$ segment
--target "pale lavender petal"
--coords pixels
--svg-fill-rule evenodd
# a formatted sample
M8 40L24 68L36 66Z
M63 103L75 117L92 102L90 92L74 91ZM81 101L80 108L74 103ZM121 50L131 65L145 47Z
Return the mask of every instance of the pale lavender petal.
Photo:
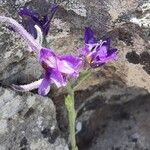
M41 46L40 44L36 42L34 38L22 27L23 26L18 23L18 22L11 18L3 16L0 16L0 22L10 25L15 31L19 33L30 46L32 49L33 50L37 51L38 52L40 51L42 47Z
M40 52L40 61L41 63L45 63L47 65L52 68L56 68L57 66L57 58L53 51L51 49L43 48L42 48Z
M81 58L70 55L63 55L65 56L61 56L60 59L61 60L65 60L69 65L75 69L79 67L82 63L82 62Z
M66 83L66 79L58 70L54 70L54 68L51 72L51 80L55 83L57 87L66 86L67 82Z
M59 72L67 74L73 74L75 71L73 67L69 65L69 63L65 60L59 60L58 58L57 63L57 67Z
M12 85L12 88L18 91L23 91L21 92L26 91L30 91L38 88L40 85L43 79L40 79L40 80L33 82L29 84L23 85Z
M41 83L38 89L38 91L39 95L43 95L41 96L47 95L50 90L50 86L51 82L50 75L47 73L46 73L44 78Z
M107 54L108 50L106 46L101 46L103 47L98 48L97 53L96 51L97 56L102 57L107 57Z

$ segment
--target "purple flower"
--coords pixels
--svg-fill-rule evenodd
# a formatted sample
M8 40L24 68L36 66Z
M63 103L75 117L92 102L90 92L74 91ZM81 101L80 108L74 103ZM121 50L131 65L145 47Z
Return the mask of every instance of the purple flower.
M41 95L45 95L49 92L51 84L54 83L55 83L57 87L66 86L67 82L67 79L71 77L78 77L79 74L78 69L79 71L81 64L82 66L82 62L81 58L73 56L74 55L67 55L59 56L54 53L51 49L44 48L38 43L36 41L20 24L13 19L8 17L2 16L0 16L0 22L10 25L15 31L19 33L22 37L32 49L39 57L39 61L45 71L43 78L39 80L26 85L22 85L18 86L19 85L13 85L13 87L15 90L22 91L28 91L39 88L38 89L38 93Z
M84 36L85 44L84 48L82 48L80 49L82 56L84 56L85 57L87 62L89 63L91 67L98 67L103 65L108 62L112 60L115 60L117 57L117 49L113 48L111 50L110 45L110 39L102 40L98 41L94 36L94 34L92 30L90 30L92 29L88 27L86 28L85 29L85 34Z
M38 88L38 92L39 94L44 96L45 95L49 92L51 84L54 83L55 83L57 87L66 86L67 82L67 79L70 77L78 77L79 73L78 74L78 69L79 69L82 63L81 59L79 57L75 57L71 55L57 56L51 49L43 48L42 48L39 55L39 59L41 64L45 71L43 78L37 81L27 85L15 86L17 85L12 86L16 89L22 91L29 91Z
M20 9L19 14L22 18L22 23L26 30L36 39L37 37L37 32L34 26L37 25L39 26L42 31L43 35L43 36L47 36L50 26L50 23L56 11L57 11L58 5L53 4L51 8L49 10L47 15L41 16L42 15L38 13L27 7L25 7L25 6Z

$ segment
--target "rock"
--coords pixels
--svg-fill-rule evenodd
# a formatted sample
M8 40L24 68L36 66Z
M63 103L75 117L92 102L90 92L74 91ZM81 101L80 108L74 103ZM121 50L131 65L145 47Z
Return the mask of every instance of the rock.
M103 132L103 125L98 125L106 120L99 120L98 112L105 111L105 114L112 115L110 114L115 113L116 109L112 110L109 114L109 111L104 109L107 107L111 108L115 106L120 109L125 106L133 108L133 111L142 108L137 103L143 101L143 108L141 112L146 121L147 115L143 109L146 109L148 104L150 88L150 76L149 72L150 66L149 62L150 58L149 51L150 47L149 38L149 28L146 26L140 26L130 20L132 17L137 15L137 11L139 7L144 5L138 1L124 2L128 5L123 4L123 8L117 9L118 5L114 1L111 3L115 3L109 12L111 16L111 22L109 18L108 20L113 24L109 24L106 20L104 24L108 23L110 28L108 29L102 26L102 30L97 28L101 26L97 22L91 21L91 25L98 34L99 37L104 36L103 32L105 32L106 36L111 37L112 41L112 47L116 47L119 51L118 56L118 60L98 69L92 70L92 75L82 83L76 91L75 96L76 108L78 112L77 125L80 124L82 127L81 131L78 131L77 142L78 140L79 149L92 149L90 150L109 149L135 149L139 150L144 149L149 149L149 141L143 139L147 139L150 135L141 133L143 134L139 138L138 144L133 144L127 136L124 137L120 132L124 132L123 128L124 128L123 124L110 123L109 130L106 130L108 137L104 138L101 134L101 129ZM62 32L53 32L54 36L50 37L53 40L52 45L59 53L65 53L66 51L73 50L72 53L77 53L76 48L83 46L83 31L81 28L86 25L87 18L83 16L79 16L76 11L69 9L67 18L59 19L59 22L62 26ZM63 132L67 132L68 121L66 120L67 116L62 99L64 99L65 90L59 89L51 92L54 93L50 95L57 107L57 116L60 128ZM65 20L65 25L68 24L68 31L66 35L65 27L63 27L63 20ZM88 3L84 5L92 5L87 11L93 8L92 6L96 7L96 2L92 4ZM128 134L135 136L140 133L129 131ZM149 130L149 124L147 121L146 124L141 127L148 126L145 130ZM116 125L120 129L117 134L115 129ZM113 10L121 12L115 14L111 12ZM139 117L137 123L141 124L142 121ZM141 17L149 11L147 11L142 13ZM93 13L95 19L98 15ZM113 138L117 139L118 142L112 140ZM132 128L136 128L136 124L134 124ZM129 119L128 124L133 121ZM109 136L109 142L106 141ZM112 119L109 117L108 122ZM75 17L79 19L71 19ZM134 104L137 105L135 109ZM117 114L121 113L119 110ZM127 113L131 111L131 108ZM112 125L112 131L110 130ZM103 142L100 142L101 138ZM79 29L79 24L81 25ZM115 142L117 146L115 146Z
M150 94L146 95L137 97L128 102L123 105L102 105L94 109L89 110L85 112L84 111L84 116L82 113L82 120L79 116L80 119L78 121L83 124L82 125L82 129L78 134L79 145L79 149L86 150L100 150L98 149L106 150L110 149L115 150L134 150L132 149L141 150L150 149L149 133L150 125L149 123L150 121L148 116L150 115L149 106ZM99 100L97 98L97 103L95 103L95 107L97 105ZM89 107L90 109L90 105L88 105Z
M91 104L94 103L94 99L97 97L104 100L104 103L110 103L114 104L119 103L121 104L137 97L144 94L148 94L150 91L150 86L149 64L149 44L147 38L143 32L143 29L131 23L127 23L117 27L113 30L107 33L107 36L111 37L112 41L112 45L117 48L119 52L118 55L118 60L95 70L91 68L91 72L92 72L91 76L86 79L78 88L76 92L76 109L84 108L87 101ZM51 95L50 95L54 101L55 104L59 106L57 108L59 113L64 114L64 118L60 115L60 122L66 118L64 111L64 105L62 100L64 96L61 89ZM61 129L66 131L67 122L63 124L59 124ZM77 34L73 33L72 36L77 37Z
M27 52L28 47L26 43L20 37L18 34L5 28L2 25L0 33L1 34L0 43L1 43L0 46L1 51L0 58L0 78L1 84L7 85L14 84L23 84L28 83L35 80L39 79L42 74L42 68L39 63L37 59L38 58L33 57L29 52ZM20 41L21 42L16 42L16 41Z
M0 47L1 51L0 58L0 83L4 85L19 84L26 84L34 81L35 80L39 79L42 74L42 68L39 63L38 60L27 51L29 49L27 44L17 33L13 31L6 25L0 24L0 36L1 34L0 43ZM23 6L27 1L13 1L9 2L5 1L1 3L0 8L1 12L2 10L1 15L9 16L19 21L18 11L19 7Z
M60 132L57 125L55 107L51 99L37 95L29 93L23 93L19 95L15 91L9 90L11 89L0 88L0 147L1 149L10 150L8 149L15 150L25 149L28 150L40 150L42 149L47 150L51 149L52 150L68 150L68 147L64 139L61 137Z
M67 5L64 5L65 10L67 10L67 16L65 13L64 16L62 18L66 20L69 20L75 28L84 28L85 26L89 26L93 27L96 31L98 31L102 34L103 34L107 31L111 30L111 28L117 24L115 23L119 21L117 20L124 21L128 21L132 14L136 10L138 6L143 4L145 2L141 0L129 0L125 1L113 0L97 0L93 2L89 0L69 0L64 2Z

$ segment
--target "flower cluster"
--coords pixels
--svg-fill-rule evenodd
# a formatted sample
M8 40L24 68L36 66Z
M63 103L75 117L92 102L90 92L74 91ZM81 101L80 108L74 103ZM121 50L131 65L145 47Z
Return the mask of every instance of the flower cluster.
M47 36L48 33L50 28L50 23L52 19L58 8L58 5L54 4L49 8L47 15L41 16L41 14L40 14L35 11L34 11L28 7L23 6L25 7L20 8L19 12L18 12L19 14L22 18L22 22L21 22L22 24L29 33L36 39L37 37L37 32L35 28L35 25L38 25L42 31L43 35L43 36Z
M41 28L42 31L44 35L47 35L49 28L50 21L54 14L57 9L58 6L54 6L51 10L51 16L49 19L45 16L42 21L39 19L39 15L31 10L27 8L22 8L19 13L22 16L28 16L28 22L25 26L26 30L17 22L13 19L7 17L1 16L0 17L0 21L9 25L25 39L27 43L36 53L38 57L39 62L43 68L44 72L45 72L43 78L29 84L17 86L18 85L13 85L13 88L20 91L28 91L39 88L38 89L38 93L41 95L45 95L49 93L50 87L52 83L55 83L57 87L66 86L68 78L75 78L79 76L79 72L85 62L87 63L93 68L101 66L112 60L115 60L117 57L117 49L111 49L110 46L110 39L101 40L97 40L94 36L94 34L91 28L87 27L85 30L84 40L85 42L84 47L80 48L80 52L81 52L80 56L74 56L70 54L63 55L59 55L55 53L52 49L44 48L43 49L42 45L35 40L36 33L33 27L36 25Z
M85 31L84 38L85 44L84 48L80 48L81 56L82 54L85 58L88 64L89 62L90 66L94 68L97 67L101 66L112 60L118 59L117 58L117 49L113 48L112 50L110 47L110 39L108 38L104 40L97 40L94 36L94 34L92 30L90 29L92 28L87 27L86 29L85 27Z

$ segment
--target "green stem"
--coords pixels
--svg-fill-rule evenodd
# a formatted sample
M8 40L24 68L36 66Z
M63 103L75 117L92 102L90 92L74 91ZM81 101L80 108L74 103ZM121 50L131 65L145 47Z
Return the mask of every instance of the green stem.
M69 126L70 141L71 143L71 150L78 150L78 147L76 145L75 128L76 115L75 108L74 95L74 91L70 86L68 89L68 93L69 93L67 97L65 99L65 104L68 112Z

